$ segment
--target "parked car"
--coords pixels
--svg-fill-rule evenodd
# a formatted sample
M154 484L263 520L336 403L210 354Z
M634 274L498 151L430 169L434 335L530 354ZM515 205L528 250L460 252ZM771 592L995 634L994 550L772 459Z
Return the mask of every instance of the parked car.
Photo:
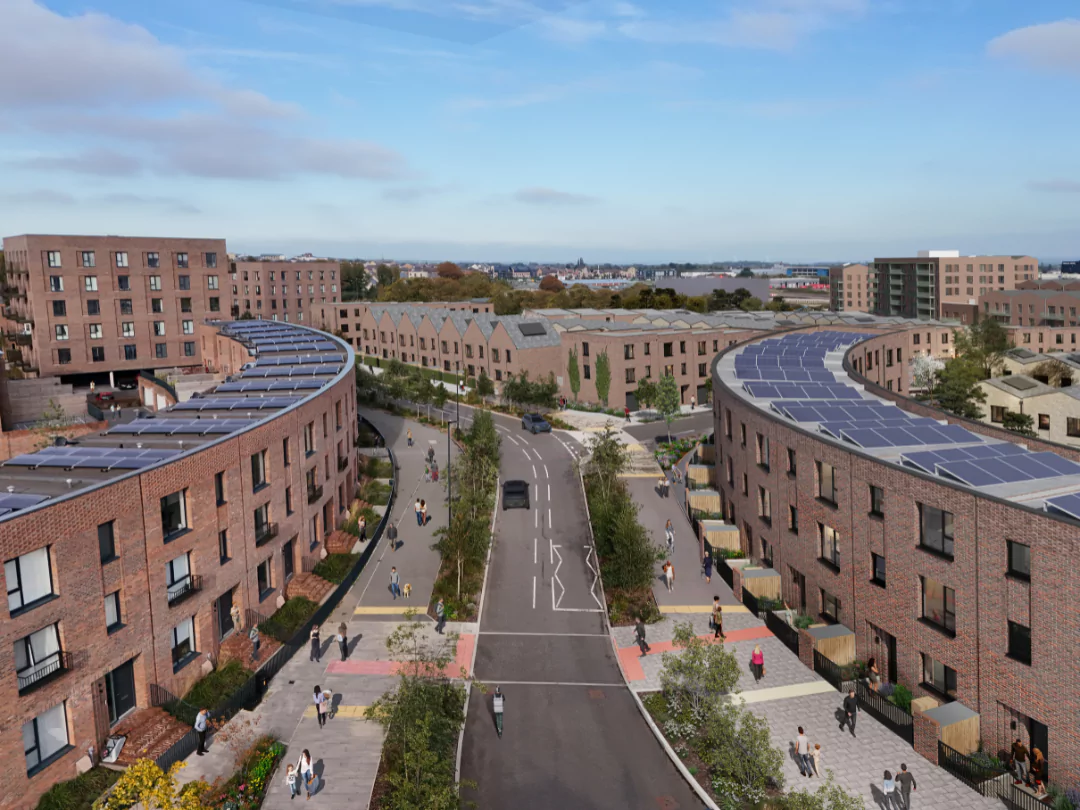
M541 432L551 432L551 426L543 417L538 414L525 414L522 418L522 425L523 429L527 430L534 434Z
M133 390L137 388L137 381L133 379L123 380L117 381L117 388L120 390Z
M527 482L523 480L511 480L503 483L503 509L519 508L530 509L529 486Z
M115 401L115 395L111 392L97 392L94 396L95 401L101 403Z

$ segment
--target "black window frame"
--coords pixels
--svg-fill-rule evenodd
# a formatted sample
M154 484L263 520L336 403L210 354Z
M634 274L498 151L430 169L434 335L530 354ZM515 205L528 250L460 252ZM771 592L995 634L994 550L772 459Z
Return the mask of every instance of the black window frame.
M821 616L834 623L840 623L841 600L822 588L821 591ZM827 609L830 599L834 607L834 613L829 613Z
M797 454L795 448L787 448L787 474L794 477L797 473Z
M1031 546L1011 540L1007 540L1007 576L1027 581L1031 580L1030 565ZM1015 564L1017 555L1014 552L1019 549L1025 550L1019 555L1022 557L1026 556L1026 565L1019 567Z
M62 299L52 301L52 313L54 317L67 317L66 306L66 301Z
M257 565L256 569L257 598L261 602L273 594L275 589L273 585L272 574L272 557L267 557ZM265 565L266 573L266 587L262 589L260 580L262 571Z
M939 580L924 576L920 576L920 586L921 608L920 622L939 630L948 635L955 637L956 633L956 601L955 590ZM927 611L927 582L931 582L942 588L941 620L933 618ZM952 598L952 611L949 610L949 599L950 593Z
M836 468L828 462L818 460L815 462L817 469L817 499L835 507L838 505L836 479ZM828 467L829 490L826 494L826 480L825 471Z
M953 560L955 551L955 518L953 513L927 504L919 503L919 525L920 529L919 548L927 552L949 560ZM940 545L934 543L934 534L928 537L927 524L940 514L940 530L941 540ZM930 526L934 533L938 532L938 526ZM949 532L945 532L948 524Z
M110 520L97 526L99 549L100 564L106 564L117 559L115 539L115 520Z
M92 362L105 362L105 352L104 347L96 346L91 347L92 355Z
M122 601L120 597L121 592L119 589L105 595L103 604L107 606L110 599L114 600L115 605L116 621L111 624L106 624L107 634L111 634L124 627L122 608ZM109 614L106 609L106 616Z
M232 559L229 553L229 547L228 528L219 530L218 535L219 564L224 565Z
M920 686L949 700L955 700L957 696L957 675L955 670L925 653L921 653L922 661L923 679ZM942 683L938 683L935 679L933 669L934 664L942 668ZM929 668L930 677L927 677Z
M186 494L187 490L183 489L169 494L160 498L160 504L163 539L166 543L190 530L190 524L187 513ZM166 501L178 495L178 502L180 506L179 512L181 518L180 525L173 529L166 530Z
M840 546L841 534L836 529L819 521L818 525L819 531L819 560L836 571L840 571L842 556ZM826 547L826 538L828 532L832 535L829 548Z
M882 555L871 552L871 573L870 582L875 585L882 587L887 587L887 569L886 558Z
M869 488L870 505L869 514L874 517L884 518L884 489L870 483Z
M10 561L15 564L15 579L14 584L10 577L5 576L6 581L9 616L14 617L22 614L58 597L55 580L53 576L51 546L45 546L47 565L49 576L49 592L29 602L23 601L21 605L15 609L10 608L10 598L12 594L18 592L22 601L22 574L20 561L23 557L42 549L34 549L4 562L5 567Z
M1030 666L1032 662L1031 635L1031 627L1009 620L1007 624L1007 657L1024 664Z

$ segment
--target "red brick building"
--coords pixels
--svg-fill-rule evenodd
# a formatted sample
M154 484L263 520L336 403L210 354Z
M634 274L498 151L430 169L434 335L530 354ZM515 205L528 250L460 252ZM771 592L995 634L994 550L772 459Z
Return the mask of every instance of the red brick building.
M340 263L335 261L236 261L231 263L231 288L234 318L248 313L255 318L305 324L312 323L314 310L338 302L340 279Z
M1051 782L1065 786L1080 783L1080 665L1073 651L1080 629L1080 613L1071 607L1080 590L1075 563L1080 543L1080 522L1047 502L1080 491L1080 475L977 488L902 461L890 448L869 450L821 431L816 423L795 421L744 390L732 369L742 346L721 353L713 365L717 479L726 518L739 527L745 549L780 573L784 599L792 607L853 630L859 659L875 656L883 678L943 701L957 700L979 713L984 750L996 754L1018 736L1046 754ZM906 399L905 369L917 334L923 348L926 330L907 329L868 338L833 357L846 356L848 373L836 377L917 414L944 420L947 415ZM1032 451L1051 451L1071 461L1080 461L1080 451L1030 439L980 423L948 419L993 442L1022 442Z
M256 365L214 391L156 415L79 438L75 443L13 458L0 466L0 556L9 611L0 624L0 750L9 767L0 789L0 807L30 809L48 786L75 775L75 763L92 747L100 753L103 740L130 714L150 705L151 684L181 696L201 675L206 656L216 659L222 641L235 632L230 608L273 614L291 579L316 561L350 501L358 480L354 445L357 417L352 350L343 342L314 330L263 321L240 321L213 338L215 363L233 365L242 358Z
M225 239L179 239L100 236L24 235L4 238L3 245L7 268L5 326L22 354L22 367L32 375L73 377L121 372L136 373L142 369L202 366L195 325L208 318L228 318L232 306Z

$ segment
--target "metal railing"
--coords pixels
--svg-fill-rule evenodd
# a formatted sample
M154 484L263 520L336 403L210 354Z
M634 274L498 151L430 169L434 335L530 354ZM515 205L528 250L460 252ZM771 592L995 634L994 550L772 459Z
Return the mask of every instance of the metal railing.
M168 591L168 603L170 607L175 605L202 589L202 584L201 575L188 575L169 586Z
M733 588L733 572L726 560L721 559L717 562L716 569L729 588Z
M821 676L838 690L843 692L845 687L844 675L842 667L823 655L820 651L814 650L814 671Z
M767 611L765 615L766 627L794 653L798 656L799 650L799 634L798 629L790 625L782 618L773 611Z
M983 796L992 797L1002 797L1007 787L1011 787L1011 777L1005 769L961 753L939 740L938 745L938 764L966 785Z
M856 686L856 695L860 708L872 716L903 739L911 746L914 741L913 715L885 699L875 691L870 689L865 683L859 682Z
M70 652L58 651L47 658L42 664L38 666L30 674L18 676L18 690L20 694L24 694L48 683L73 668L73 660Z
M198 742L198 733L192 729L155 760L158 767L167 772L172 765L187 758L196 750Z
M261 546L278 536L279 528L277 523L268 523L256 526L255 535L256 547Z
M742 601L751 614L761 618L761 613L759 603L759 599L752 593L744 587L742 590Z
M322 485L313 487L309 487L307 491L308 504L312 504L319 500L323 495L324 490Z

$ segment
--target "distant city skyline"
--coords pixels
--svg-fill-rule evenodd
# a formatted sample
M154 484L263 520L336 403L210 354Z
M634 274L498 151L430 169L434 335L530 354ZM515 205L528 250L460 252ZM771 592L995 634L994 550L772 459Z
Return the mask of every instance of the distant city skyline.
M431 260L472 254L498 260L649 262L726 260L745 255L788 261L859 261L939 246L974 253L1031 254L1048 261L1080 257L1080 151L1074 146L1080 111L1067 101L1080 92L1080 18L1068 0L1021 4L1006 0L723 0L709 5L680 0L477 0L466 4L437 0L208 0L149 4L132 0L6 0L0 10L9 45L0 53L0 161L6 179L0 198L2 232L224 237L238 251L320 252L340 256L391 255Z

